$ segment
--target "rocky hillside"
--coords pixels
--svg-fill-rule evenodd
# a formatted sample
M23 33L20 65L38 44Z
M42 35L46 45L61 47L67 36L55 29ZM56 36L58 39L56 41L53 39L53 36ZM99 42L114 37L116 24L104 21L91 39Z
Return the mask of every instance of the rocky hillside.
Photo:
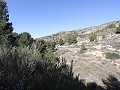
M109 32L110 31L112 30L107 31L109 30L106 29L107 26L108 28L108 26L113 24L117 26L120 22L120 21L113 21L115 22L106 23L99 26L95 26L82 29L75 30L69 31L62 31L58 33L43 37L39 38L42 39L46 41L59 41L59 40L61 37L64 41L68 36L74 35L78 36L81 35L86 35L92 33L99 32L97 31L102 31L107 32L104 34L108 34ZM114 33L114 30L113 31Z
M66 41L63 45L56 45L57 52L56 50L56 52L58 56L62 61L63 57L67 62L68 65L70 65L72 60L73 60L73 71L75 76L78 75L83 79L86 79L87 82L92 82L92 81L96 82L101 85L103 85L102 83L102 79L105 79L109 75L113 75L119 79L120 81L120 34L116 32L118 25L119 27L120 21L115 21L113 22L112 22L100 25L101 26L96 26L78 30L62 32L48 36L44 37L42 37L43 40L48 41L57 41L61 38L64 40L70 36L77 36L76 38L77 42L74 44L68 45Z

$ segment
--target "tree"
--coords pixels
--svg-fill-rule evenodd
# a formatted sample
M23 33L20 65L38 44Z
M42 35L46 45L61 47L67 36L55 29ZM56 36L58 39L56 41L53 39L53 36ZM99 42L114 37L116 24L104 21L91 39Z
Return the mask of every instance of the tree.
M4 0L0 0L0 36L3 35L10 34L13 30L12 23L7 22L9 21L9 16L7 6L7 4Z
M4 45L12 47L11 46L10 41L8 41L8 37L12 32L13 30L12 23L9 23L9 16L7 7L7 3L3 0L0 0L0 45Z
M27 46L32 44L33 40L33 39L29 33L25 32L24 32L20 34L19 33L18 45L21 46Z
M6 39L10 42L8 43L11 44L13 48L13 46L18 46L18 40L19 38L18 33L14 33L16 32L13 33L9 35L8 34L8 39Z

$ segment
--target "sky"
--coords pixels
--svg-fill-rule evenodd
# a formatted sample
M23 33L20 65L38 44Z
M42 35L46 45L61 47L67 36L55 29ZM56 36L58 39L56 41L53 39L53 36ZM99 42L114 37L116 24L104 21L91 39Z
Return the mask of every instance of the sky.
M10 17L10 22L13 22L14 32L20 33L25 32L29 32L33 38L37 38L56 33L62 31L66 31L71 30L80 29L92 26L94 26L109 22L113 21L120 20L120 0L6 0Z

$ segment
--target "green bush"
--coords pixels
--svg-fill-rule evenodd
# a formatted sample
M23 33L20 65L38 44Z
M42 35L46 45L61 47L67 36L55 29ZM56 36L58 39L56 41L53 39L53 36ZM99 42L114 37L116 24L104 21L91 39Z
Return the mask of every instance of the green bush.
M77 37L78 36L70 35L67 40L67 41L69 45L77 43L77 39L76 41Z
M120 55L116 53L112 53L108 52L107 54L106 52L106 58L109 59L120 59Z
M20 34L19 33L18 45L21 46L27 46L32 44L33 40L33 39L29 33L25 32L24 32Z
M116 33L115 31L116 34L120 34L120 23L116 29Z
M96 34L92 33L93 34L90 34L89 38L90 42L96 41L97 39L97 38Z
M108 28L116 28L116 25L115 24L111 24L106 27Z
M88 50L87 49L84 44L85 43L82 43L80 53L84 53L86 51L84 50Z
M65 43L61 37L58 42L59 46L60 45L66 44Z

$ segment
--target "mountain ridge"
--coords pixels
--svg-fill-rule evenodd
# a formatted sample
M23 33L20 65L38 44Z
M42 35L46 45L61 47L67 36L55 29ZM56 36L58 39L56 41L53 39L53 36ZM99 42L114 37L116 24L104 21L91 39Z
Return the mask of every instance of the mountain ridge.
M111 24L115 24L120 23L120 20L116 21L114 21L105 23L97 26L93 26L85 28L75 30L65 31L61 31L57 33L50 35L49 35L42 37L41 37L37 39L42 39L46 41L58 41L56 40L62 38L64 38L62 39L67 38L67 36L71 35L69 34L73 35L71 34L75 35L78 34L76 35L86 34L90 34L92 31L94 34L95 31L100 30L101 30ZM90 33L90 31L91 31L91 32ZM57 39L56 39L56 38L57 38Z

